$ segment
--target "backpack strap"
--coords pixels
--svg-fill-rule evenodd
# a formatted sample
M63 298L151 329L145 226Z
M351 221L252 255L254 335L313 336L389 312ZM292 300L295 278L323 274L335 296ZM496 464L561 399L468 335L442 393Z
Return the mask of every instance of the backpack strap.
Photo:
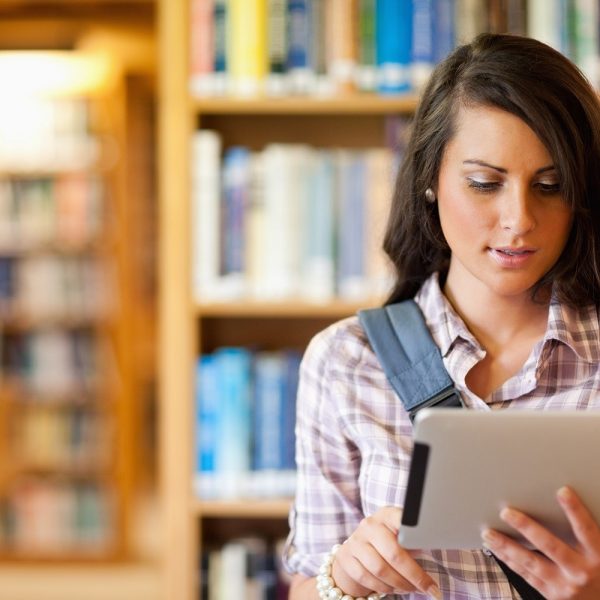
M387 377L412 420L420 409L433 406L462 407L462 400L445 368L439 349L433 340L420 310L414 300L412 299L380 308L361 310L358 314L359 320L368 337L370 343L382 366Z

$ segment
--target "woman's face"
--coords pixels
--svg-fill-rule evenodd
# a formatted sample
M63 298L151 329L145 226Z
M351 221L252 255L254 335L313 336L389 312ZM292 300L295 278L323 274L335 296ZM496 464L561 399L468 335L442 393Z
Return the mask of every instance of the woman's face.
M556 168L546 148L526 123L510 113L493 107L475 106L459 110L455 135L445 148L439 173L437 195L441 227L451 251L450 267L446 283L447 289L455 296L489 291L498 296L519 296L530 293L531 287L556 263L564 248L572 225L572 211L563 198Z

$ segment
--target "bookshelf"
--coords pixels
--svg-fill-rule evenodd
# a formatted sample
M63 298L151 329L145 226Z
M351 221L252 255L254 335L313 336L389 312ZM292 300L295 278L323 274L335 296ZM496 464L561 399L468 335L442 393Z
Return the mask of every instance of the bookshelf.
M18 146L6 147L7 134L13 130L2 123L3 139L0 150L0 363L0 416L2 435L0 469L0 553L3 575L12 567L36 574L44 569L97 567L110 567L135 559L131 528L140 486L149 484L152 448L146 445L141 420L156 378L153 343L154 291L147 285L149 266L140 269L140 237L150 243L150 216L136 222L130 216L136 210L148 211L152 204L151 115L147 108L153 103L151 40L153 2L7 2L0 7L2 49L73 62L92 53L93 35L102 30L104 55L111 55L117 71L101 85L82 89L81 84L41 98L37 111L26 112L32 97L23 101L21 119L14 120ZM115 59L114 43L129 39L128 54ZM26 138L35 123L43 127L54 122L56 130L43 129L33 141ZM6 121L8 111L5 93L2 118Z
M309 144L317 148L344 147L350 148L379 147L384 146L386 119L391 116L413 114L417 101L415 96L379 97L371 95L350 95L321 98L296 97L239 99L227 97L198 99L189 94L189 2L165 0L159 4L160 64L159 162L160 236L160 394L162 410L160 425L161 451L161 484L164 512L165 545L169 550L165 557L165 597L186 600L200 597L202 557L215 543L258 533L267 538L277 539L286 535L290 500L199 500L192 492L195 411L194 404L194 376L197 356L227 345L244 346L260 343L261 347L272 350L290 346L304 348L312 336L329 324L379 300L374 298L357 302L338 300L317 304L294 298L279 302L252 300L198 302L193 298L191 286L191 136L198 128L216 130L222 136L224 148L240 144L260 152L270 142Z

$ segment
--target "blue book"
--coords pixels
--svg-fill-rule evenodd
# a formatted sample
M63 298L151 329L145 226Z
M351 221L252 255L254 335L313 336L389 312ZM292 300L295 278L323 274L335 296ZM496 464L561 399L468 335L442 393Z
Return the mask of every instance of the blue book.
M412 29L412 0L377 0L376 9L376 42L378 73L378 91L383 94L396 94L410 91L411 87Z
M246 224L247 210L249 203L251 176L251 154L247 147L235 146L228 149L225 153L223 161L222 202L222 219L221 274L225 277L223 285L231 287L230 295L239 296L244 293L244 281L246 270L246 250L247 244L246 233L247 229Z
M305 93L311 90L314 78L313 59L311 52L313 36L312 28L313 24L312 15L312 0L288 0L287 7L287 39L288 43L287 60L287 69L289 74L292 91L299 93Z
M254 439L253 466L256 471L277 470L282 468L281 444L283 415L285 365L283 355L279 352L260 352L255 356L254 383Z
M215 473L216 461L217 429L219 406L219 390L216 358L212 355L203 355L197 360L196 369L195 394L196 416L195 441L196 455L196 475L194 481L195 493L203 499L215 497L218 492Z
M14 291L13 286L13 259L6 257L0 257L0 315L6 315L8 314Z
M216 442L215 465L220 488L219 495L225 498L238 498L247 495L251 460L251 388L252 354L248 349L228 347L217 350L215 354L217 365L219 410L216 428Z
M433 60L436 64L443 60L454 48L456 44L455 37L455 22L454 18L455 0L434 0L433 39Z
M434 67L434 23L435 17L434 8L434 0L413 0L413 6L412 56L412 78L413 86L417 89L422 88L427 81Z
M296 405L299 377L299 372L301 360L301 353L293 350L287 350L285 354L284 400L283 404L281 450L282 462L282 469L290 471L295 471L296 467L295 456L295 435L296 413Z

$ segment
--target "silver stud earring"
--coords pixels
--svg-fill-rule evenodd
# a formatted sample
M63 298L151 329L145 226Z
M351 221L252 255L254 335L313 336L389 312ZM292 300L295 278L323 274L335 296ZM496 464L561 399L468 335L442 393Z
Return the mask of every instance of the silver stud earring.
M432 188L427 188L425 192L425 197L427 202L430 203L435 203L436 199L435 193L434 192Z

